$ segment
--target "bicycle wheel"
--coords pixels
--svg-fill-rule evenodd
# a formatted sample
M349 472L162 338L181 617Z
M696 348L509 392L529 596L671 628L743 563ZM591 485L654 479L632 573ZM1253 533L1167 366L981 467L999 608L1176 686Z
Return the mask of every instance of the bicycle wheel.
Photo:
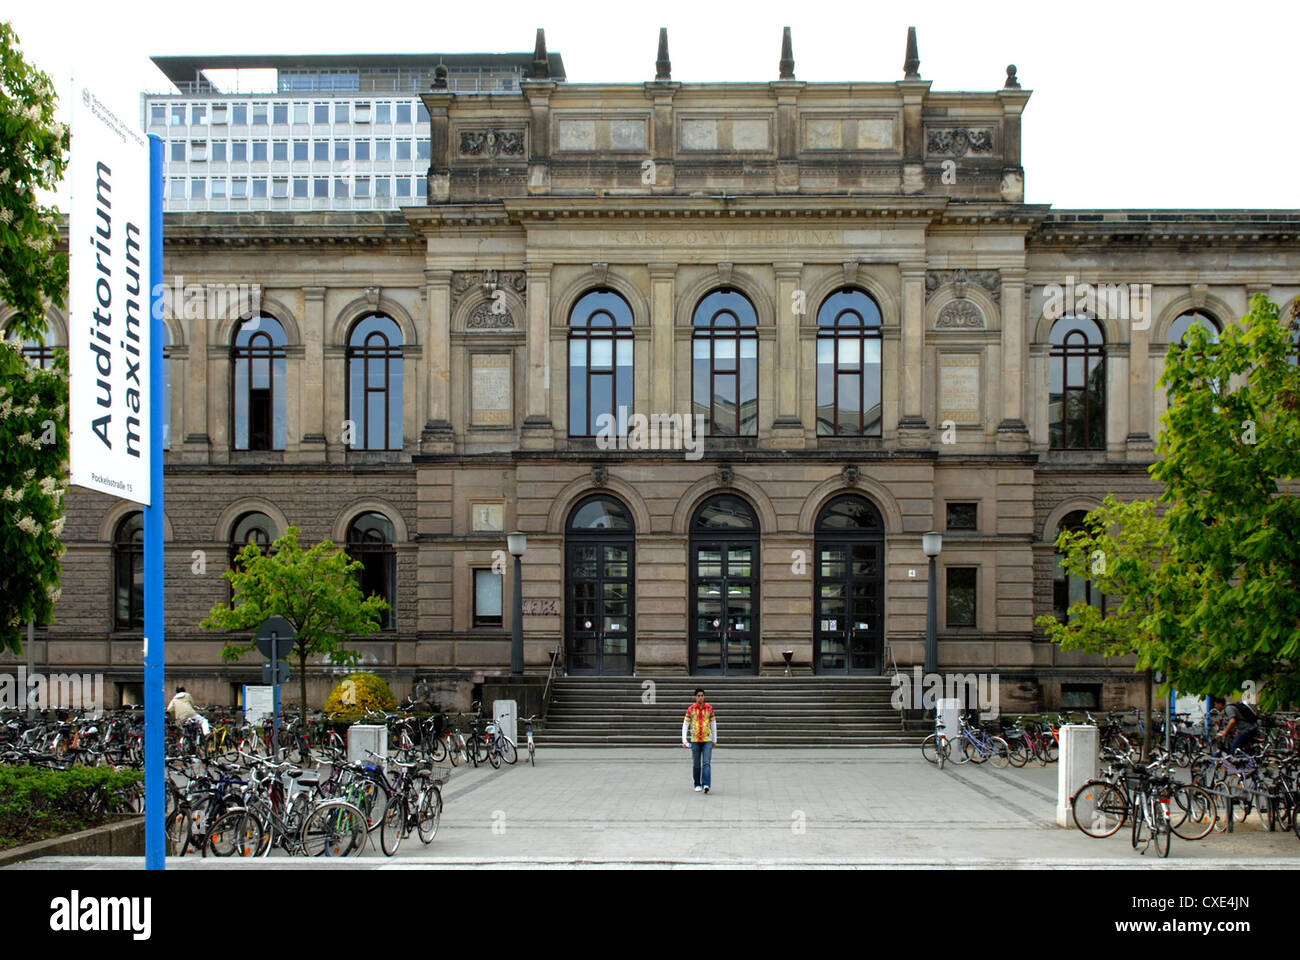
M516 745L508 738L503 735L499 739L499 743L502 759L509 765L514 765L518 759L518 754Z
M937 763L936 742L936 734L930 734L921 742L921 751L924 759L931 764Z
M1007 741L1009 749L1009 760L1012 767L1019 768L1023 768L1027 763L1029 759L1029 752L1023 740L1018 738Z
M249 810L241 808L234 808L221 815L209 829L208 838L213 854L219 857L237 856L242 857L252 857L260 850L263 830L259 818Z
M372 831L381 827L389 804L389 796L387 787L372 777L364 777L357 783L359 800L355 804L362 809L367 819L368 830Z
M184 856L189 848L189 812L187 807L183 805L173 810L167 817L165 829L167 856Z
M1172 833L1170 819L1170 812L1167 805L1168 800L1156 799L1153 803L1153 812L1155 816L1155 822L1152 826L1152 836L1157 854L1162 858L1167 858L1170 850Z
M323 803L316 807L304 822L300 837L300 844L305 854L311 856L344 857L350 855L359 855L364 848L367 832L365 815L355 806L344 801L335 800Z
M989 757L992 751L983 743L978 743L970 739L963 738L963 752L967 760L978 765L984 763Z
M951 744L945 735L938 735L935 750L937 765L941 771L951 755Z
M1044 765L1057 762L1059 757L1059 745L1058 741L1050 736L1044 737L1043 746L1043 761Z
M1214 830L1217 813L1214 797L1202 788L1194 784L1183 784L1174 789L1171 799L1171 830L1182 839L1191 841L1202 839Z
M1103 780L1089 780L1079 788L1071 799L1072 816L1076 825L1085 835L1096 838L1110 837L1123 826L1128 814L1128 800L1116 785Z
M1007 742L1001 737L992 737L989 742L992 749L991 758L994 767L1000 769L1004 769L1010 764L1010 748Z
M502 753L499 739L493 739L487 747L487 758L494 769L499 769L502 764Z
M427 844L431 843L435 837L439 827L442 808L442 800L440 792L436 784L431 782L421 791L416 815L418 835L422 843Z
M531 765L535 767L535 747L532 739L530 736L527 746Z
M430 759L434 762L440 762L447 758L448 752L446 744L443 738L439 737L434 737L429 753Z
M1150 826L1145 819L1145 796L1139 795L1134 798L1131 813L1132 817L1131 844L1133 849L1137 849L1140 843L1144 846L1150 840Z
M406 829L406 818L405 803L402 797L394 798L389 804L381 828L380 834L381 848L386 856L391 857L397 852Z

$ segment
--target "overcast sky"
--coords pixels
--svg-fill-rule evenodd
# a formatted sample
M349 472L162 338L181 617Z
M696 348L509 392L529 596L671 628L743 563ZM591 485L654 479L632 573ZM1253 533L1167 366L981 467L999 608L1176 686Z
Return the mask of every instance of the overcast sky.
M130 119L139 117L139 92L172 89L148 56L188 54L503 52L532 51L536 26L545 26L549 49L562 55L570 82L641 82L653 79L658 27L668 27L674 80L759 82L777 79L782 26L792 27L797 78L806 82L901 80L907 26L918 28L921 76L936 90L993 90L1003 86L1006 64L1016 63L1023 88L1034 91L1025 111L1023 152L1028 202L1071 207L1300 208L1300 71L1296 64L1300 6L1295 0L1215 2L1124 2L981 4L931 0L911 7L809 0L796 4L757 0L725 4L672 0L575 3L471 2L312 2L89 3L48 0L7 5L26 57L52 76L66 106L72 72Z

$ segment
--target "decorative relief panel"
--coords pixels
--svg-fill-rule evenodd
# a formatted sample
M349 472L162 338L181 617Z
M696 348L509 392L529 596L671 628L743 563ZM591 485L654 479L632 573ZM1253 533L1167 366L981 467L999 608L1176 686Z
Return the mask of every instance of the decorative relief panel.
M1001 283L1000 270L969 270L960 268L955 270L947 270L927 271L926 278L927 301L941 287L949 283L955 284L957 299L965 299L965 286L969 284L977 285L985 291L995 303L1000 303Z
M525 154L524 137L524 129L491 128L482 130L460 130L459 135L459 152L461 156L472 157L514 157L523 158Z
M679 129L680 150L685 151L748 151L763 152L772 150L771 120L767 117L697 117L681 119Z
M993 150L993 130L989 128L952 128L948 129L928 129L926 141L927 154L946 154L958 157L964 156L968 153L978 154L982 153L991 154Z
M556 132L555 143L557 152L644 152L647 144L647 121L643 118L626 118L608 119L559 117L556 122Z
M453 305L459 302L465 293L475 286L480 287L487 296L491 297L493 292L499 288L509 288L523 298L526 290L526 273L522 271L501 271L489 269L481 271L455 271L452 275L451 284Z
M986 325L983 313L975 303L968 299L952 300L942 308L935 324L936 328L984 329Z

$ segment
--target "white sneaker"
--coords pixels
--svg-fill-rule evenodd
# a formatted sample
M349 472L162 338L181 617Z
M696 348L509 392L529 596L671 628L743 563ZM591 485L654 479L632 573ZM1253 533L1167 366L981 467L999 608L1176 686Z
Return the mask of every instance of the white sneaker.
M710 788L706 786L707 787L703 787L703 792L707 794L708 793Z
M700 786L695 786L694 789L695 792L700 792L703 788Z

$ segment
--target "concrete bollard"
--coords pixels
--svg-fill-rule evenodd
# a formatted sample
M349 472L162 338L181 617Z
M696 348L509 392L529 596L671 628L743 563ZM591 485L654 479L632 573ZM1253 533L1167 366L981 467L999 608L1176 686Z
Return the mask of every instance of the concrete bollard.
M950 699L942 698L936 701L937 724L955 749L960 749L960 716L962 709L962 700L954 698Z
M1086 780L1096 777L1098 773L1099 732L1096 726L1070 724L1059 728L1058 793L1057 822L1059 827L1074 828L1070 805L1070 798Z
M370 750L382 757L387 757L388 731L386 726L380 725L353 724L348 731L348 762L367 764L376 764L376 760L365 751Z

